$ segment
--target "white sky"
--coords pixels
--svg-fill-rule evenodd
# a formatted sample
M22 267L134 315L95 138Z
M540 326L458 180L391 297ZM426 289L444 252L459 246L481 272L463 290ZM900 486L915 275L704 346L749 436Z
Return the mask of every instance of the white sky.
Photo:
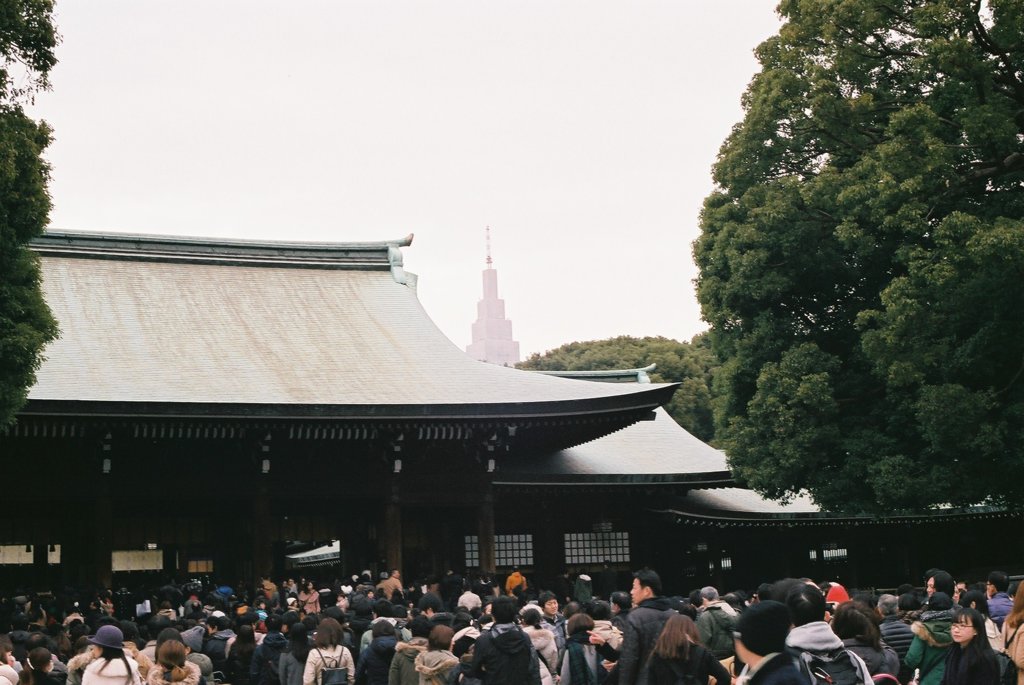
M771 0L504 0L407 0L267 2L260 0L58 0L57 24L63 38L51 92L40 95L32 112L54 126L56 140L47 153L53 167L53 228L264 239L381 240L417 234L405 257L405 267L419 275L419 298L443 331L461 348L469 343L484 267L484 227L490 224L500 292L524 357L573 341L624 335L663 335L685 341L704 328L693 292L692 241L697 237L699 206L711 188L710 169L720 144L742 115L738 99L758 67L751 50L780 27Z

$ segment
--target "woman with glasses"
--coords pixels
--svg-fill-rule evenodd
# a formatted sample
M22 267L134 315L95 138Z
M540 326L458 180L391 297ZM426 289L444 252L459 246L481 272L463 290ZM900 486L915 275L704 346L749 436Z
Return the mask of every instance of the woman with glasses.
M999 668L995 653L991 647L985 632L985 617L977 610L965 607L955 607L950 631L954 645L948 651L942 685L999 685Z

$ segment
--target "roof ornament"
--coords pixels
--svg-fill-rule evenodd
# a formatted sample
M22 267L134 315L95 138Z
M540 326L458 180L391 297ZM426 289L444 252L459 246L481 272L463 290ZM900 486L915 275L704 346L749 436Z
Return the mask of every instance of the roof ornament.
M489 225L485 228L486 242L486 265L488 269L492 268L491 243L491 238L490 229Z
M410 234L402 240L388 243L388 260L393 278L398 283L404 285L409 285L409 276L404 269L403 262L403 255L401 251L401 247L410 245L415 234Z

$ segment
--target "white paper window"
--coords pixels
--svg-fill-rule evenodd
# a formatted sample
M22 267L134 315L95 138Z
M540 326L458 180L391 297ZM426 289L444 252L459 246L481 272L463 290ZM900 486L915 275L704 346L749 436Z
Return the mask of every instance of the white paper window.
M114 550L112 554L112 572L130 571L163 570L163 550Z
M613 563L630 562L629 532L601 532L599 533L564 533L564 540L565 562L570 565L577 564L596 564L607 560Z

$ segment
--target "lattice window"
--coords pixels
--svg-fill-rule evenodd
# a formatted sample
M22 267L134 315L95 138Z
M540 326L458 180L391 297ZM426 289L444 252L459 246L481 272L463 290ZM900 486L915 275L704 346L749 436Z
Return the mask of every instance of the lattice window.
M495 566L500 567L523 566L532 566L534 562L533 535L528 534L495 535ZM475 536L464 536L464 545L466 564L466 568L479 568L480 561L479 538Z
M629 532L601 532L599 533L565 533L564 538L565 562L569 564L596 564L607 560L613 563L630 562Z
M496 535L495 542L496 566L500 567L513 566L532 566L534 561L533 554L533 534L513 534L511 535Z
M477 536L464 536L465 562L466 568L479 568L480 564L479 553L479 544Z

